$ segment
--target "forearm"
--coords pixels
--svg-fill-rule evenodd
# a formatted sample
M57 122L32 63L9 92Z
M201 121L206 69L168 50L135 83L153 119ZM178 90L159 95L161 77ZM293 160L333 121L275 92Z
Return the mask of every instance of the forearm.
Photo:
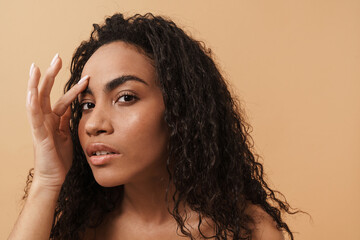
M59 194L60 189L50 189L42 187L40 185L33 183L23 209L19 216L11 233L8 240L16 240L25 239L29 240L36 239L36 240L49 239L51 229L53 221L56 204Z

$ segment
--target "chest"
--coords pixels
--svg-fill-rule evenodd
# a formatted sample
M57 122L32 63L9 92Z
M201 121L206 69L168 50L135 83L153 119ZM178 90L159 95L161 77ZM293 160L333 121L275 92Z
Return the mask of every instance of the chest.
M90 230L85 233L85 240L149 240L157 239L158 240L186 240L190 238L183 235L177 225L176 220L159 225L153 224L148 224L133 222L129 219L128 221L124 221L120 224L107 223L95 229ZM197 229L197 223L196 225L188 226L187 227L190 231L195 239L202 239ZM212 232L210 226L208 227L202 227L202 232L209 236Z

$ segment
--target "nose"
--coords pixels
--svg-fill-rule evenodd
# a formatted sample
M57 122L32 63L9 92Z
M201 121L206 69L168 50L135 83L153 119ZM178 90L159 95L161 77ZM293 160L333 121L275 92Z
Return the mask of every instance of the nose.
M100 107L95 106L89 114L86 119L85 128L85 130L88 136L97 136L101 134L103 134L107 135L113 133L114 130L112 125L110 116L109 115L105 110Z

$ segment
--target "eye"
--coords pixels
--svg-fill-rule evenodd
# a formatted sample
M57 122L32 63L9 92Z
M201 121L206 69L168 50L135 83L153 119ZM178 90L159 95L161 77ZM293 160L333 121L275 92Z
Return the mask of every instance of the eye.
M95 104L91 102L83 102L85 103L81 103L80 107L81 111L84 111L89 110L95 107Z
M125 93L121 95L117 100L117 102L124 102L122 103L128 102L132 102L137 100L138 98L134 95L129 93Z

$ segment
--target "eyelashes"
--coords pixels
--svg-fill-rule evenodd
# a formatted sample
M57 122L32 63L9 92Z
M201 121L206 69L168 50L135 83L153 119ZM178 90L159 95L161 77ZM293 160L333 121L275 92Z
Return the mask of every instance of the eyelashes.
M123 105L129 105L135 103L135 102L140 99L134 94L129 92L124 92L119 95L113 103L114 105L118 103L118 104ZM94 103L91 101L84 99L80 104L80 110L81 112L85 112L90 110L95 107L95 103Z
M120 95L116 101L117 102L132 102L138 100L137 96L131 93L122 93L121 96Z
M89 110L95 107L95 104L91 102L84 102L80 104L80 111L82 112L88 110Z

